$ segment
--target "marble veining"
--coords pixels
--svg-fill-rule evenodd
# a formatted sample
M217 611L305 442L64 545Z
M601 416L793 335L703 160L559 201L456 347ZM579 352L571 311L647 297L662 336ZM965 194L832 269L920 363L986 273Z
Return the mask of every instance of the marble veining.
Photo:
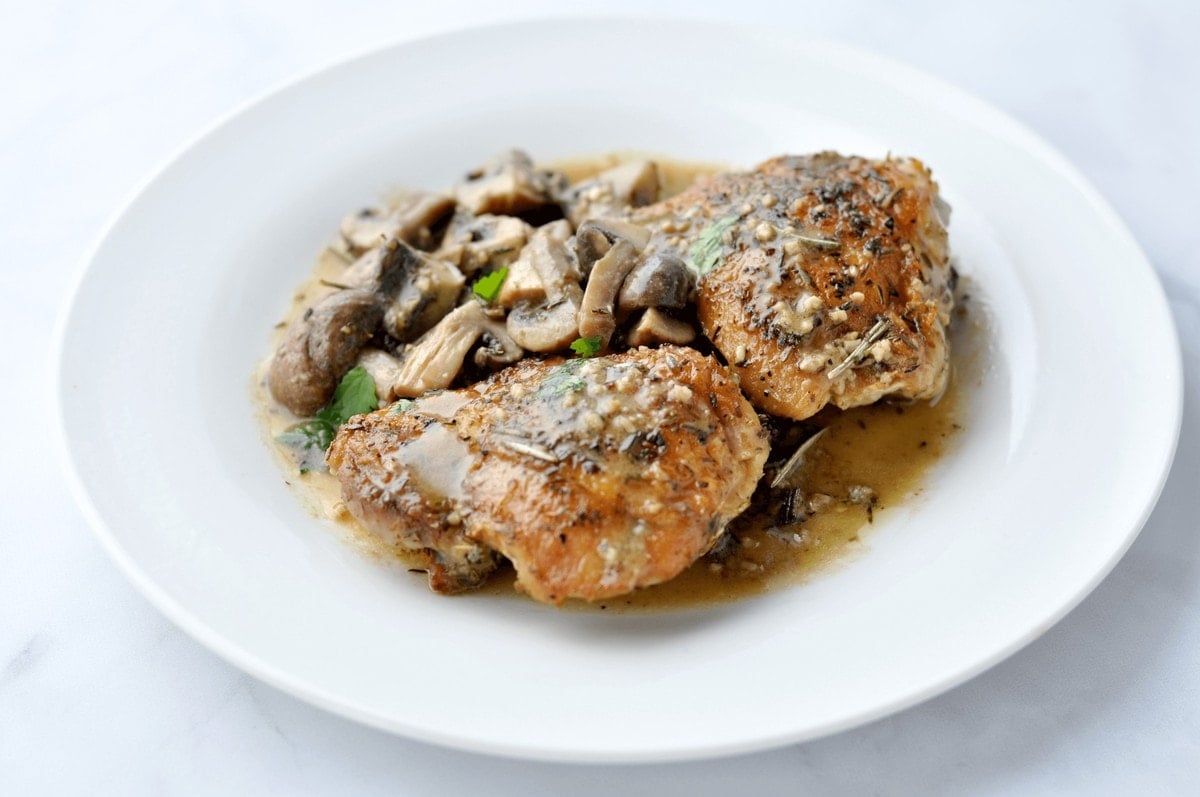
M48 640L39 634L35 634L22 646L16 654L7 659L0 673L0 690L9 683L16 680L38 664L49 645Z

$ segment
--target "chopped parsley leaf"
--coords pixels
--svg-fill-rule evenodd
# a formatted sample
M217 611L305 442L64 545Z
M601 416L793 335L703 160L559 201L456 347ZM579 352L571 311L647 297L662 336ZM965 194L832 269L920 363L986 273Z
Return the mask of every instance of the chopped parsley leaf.
M402 398L396 401L389 409L389 414L394 415L400 415L405 413L412 407L415 402L412 399Z
M350 370L343 378L337 387L330 404L318 412L315 417L327 422L336 428L345 423L353 416L378 409L378 402L374 380L363 367L359 366Z
M324 466L324 454L333 440L338 428L354 416L375 410L378 406L374 380L366 370L360 366L354 368L345 375L337 387L330 403L316 413L312 419L300 422L276 437L276 441L294 449L302 474Z
M602 348L602 337L598 335L586 338L580 337L570 344L570 348L581 358L589 358L594 356L600 352Z
M508 273L508 267L504 266L481 277L472 285L472 292L480 298L489 303L494 302L500 291L502 285Z

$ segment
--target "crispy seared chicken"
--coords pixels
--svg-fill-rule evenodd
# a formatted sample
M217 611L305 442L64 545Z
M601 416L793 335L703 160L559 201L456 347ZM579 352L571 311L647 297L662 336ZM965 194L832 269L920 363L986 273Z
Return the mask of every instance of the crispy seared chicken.
M749 399L763 411L797 420L811 416L828 403L844 408L872 403L885 396L924 400L939 395L947 383L949 364L945 330L953 304L947 237L948 207L941 201L928 169L916 159L873 160L823 153L811 156L782 157L765 162L753 171L715 176L659 204L633 211L632 218L656 231L648 246L691 252L692 263L703 272L696 299L700 328L730 363Z
M513 562L518 587L538 600L559 604L569 597L597 600L673 578L713 546L727 524L746 507L763 470L769 449L759 419L723 365L693 349L665 345L585 360L521 362L468 389L436 393L353 419L341 428L330 449L327 462L341 482L347 508L362 524L399 548L425 553L433 589L447 593L476 586L495 567L495 550Z

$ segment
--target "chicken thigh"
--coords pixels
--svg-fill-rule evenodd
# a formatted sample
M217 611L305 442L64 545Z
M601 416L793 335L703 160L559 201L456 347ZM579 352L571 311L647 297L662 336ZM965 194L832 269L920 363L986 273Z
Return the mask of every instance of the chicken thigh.
M330 449L327 463L340 481L348 509L364 525L401 548L425 552L433 588L447 593L475 586L494 565L493 550L513 561L519 587L537 600L559 604L569 597L598 600L671 579L714 546L726 524L746 507L763 470L769 447L757 415L723 365L692 349L666 345L589 359L524 361L464 390L435 393L354 419L341 428Z
M752 171L714 176L663 202L631 212L631 219L654 231L648 247L686 252L701 277L695 301L701 329L728 361L750 400L761 410L800 421L830 403L845 408L872 403L885 396L924 400L939 395L947 383L949 362L945 332L953 302L946 228L948 212L926 167L914 158L871 160L826 152L809 156L785 156L765 162Z

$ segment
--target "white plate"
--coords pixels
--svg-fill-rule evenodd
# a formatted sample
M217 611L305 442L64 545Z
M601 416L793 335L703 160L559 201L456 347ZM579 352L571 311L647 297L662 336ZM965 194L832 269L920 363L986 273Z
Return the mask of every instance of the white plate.
M1131 543L1153 504L1170 463L1182 407L1178 346L1161 289L1145 258L1115 214L1068 164L1039 139L990 107L911 69L842 47L697 22L538 22L458 33L383 50L310 76L243 109L195 142L140 191L95 251L62 329L60 396L65 445L79 500L108 551L150 600L185 630L236 665L308 701L396 733L473 750L557 760L665 760L733 753L808 739L876 718L947 689L1010 654L1044 631L1094 587ZM400 185L443 187L469 165L513 144L543 159L624 148L750 164L772 154L832 148L866 154L913 153L930 163L955 209L950 235L960 269L976 284L975 308L990 308L990 366L969 393L966 430L918 499L881 516L861 557L800 587L714 609L650 615L562 612L515 599L437 597L411 577L365 558L302 508L266 447L249 402L250 376L291 293L344 213Z

